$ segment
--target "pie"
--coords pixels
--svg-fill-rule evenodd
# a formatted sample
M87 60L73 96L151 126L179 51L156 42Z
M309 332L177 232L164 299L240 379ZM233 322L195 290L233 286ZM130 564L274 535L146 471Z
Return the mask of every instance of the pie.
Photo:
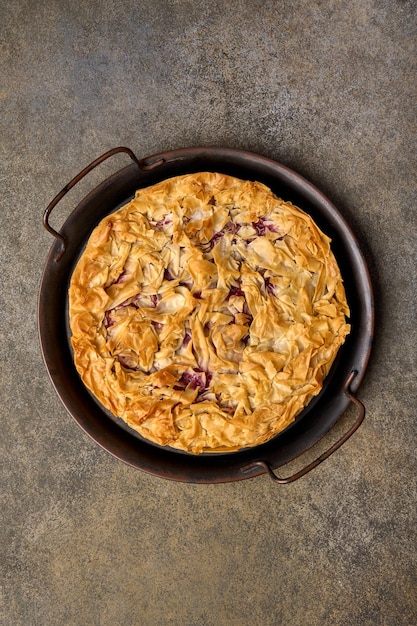
M191 453L230 452L264 443L286 428L320 390L338 351L350 331L348 306L340 271L330 246L330 240L317 226L310 216L296 206L275 196L266 185L218 173L202 172L174 177L136 192L134 199L102 220L92 233L71 277L69 292L69 313L74 362L83 382L103 406L148 441Z

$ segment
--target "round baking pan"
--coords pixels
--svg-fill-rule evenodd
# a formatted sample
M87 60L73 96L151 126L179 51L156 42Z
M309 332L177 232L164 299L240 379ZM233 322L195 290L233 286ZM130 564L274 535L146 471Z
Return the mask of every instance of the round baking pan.
M138 469L166 479L199 483L219 483L251 478L266 472L278 483L292 482L308 472L337 450L359 427L365 415L365 408L356 395L370 356L374 321L372 288L366 264L355 237L345 220L331 202L313 185L301 176L278 162L250 152L226 148L210 147L183 148L139 159L128 148L118 147L100 156L68 183L44 211L43 225L55 238L46 262L40 287L38 313L40 342L46 366L53 384L63 404L79 425L95 442L119 459ZM322 389L290 426L265 444L230 453L193 455L148 442L103 408L83 384L75 368L71 349L68 319L68 287L74 267L92 231L100 220L132 199L137 189L151 185L170 177L200 171L214 171L266 184L278 196L295 204L308 213L332 241L332 249L340 267L351 312L351 333L340 350ZM49 219L52 211L65 194L95 167L113 155L125 152L133 162L109 177L86 196L72 211L59 232L50 225ZM295 474L284 478L277 476L275 471L313 446L332 428L351 402L357 406L357 416L353 424L341 438L321 455Z

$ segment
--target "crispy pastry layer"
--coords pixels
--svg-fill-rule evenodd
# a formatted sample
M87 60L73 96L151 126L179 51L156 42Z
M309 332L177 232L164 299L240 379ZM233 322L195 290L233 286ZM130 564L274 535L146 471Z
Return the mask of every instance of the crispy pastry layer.
M284 429L319 391L339 349L350 329L345 316L350 315L340 272L330 247L330 241L307 214L288 202L278 199L265 185L220 174L206 172L175 177L137 192L133 201L107 217L94 230L72 276L69 292L71 330L75 364L82 380L104 406L148 440L196 454L203 452L233 451L263 443Z

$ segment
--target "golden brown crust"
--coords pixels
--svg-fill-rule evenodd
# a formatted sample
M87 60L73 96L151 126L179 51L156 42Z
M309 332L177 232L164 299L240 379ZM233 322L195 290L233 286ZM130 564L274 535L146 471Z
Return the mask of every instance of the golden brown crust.
M104 219L93 232L73 274L69 290L70 320L75 365L84 383L105 407L150 441L194 453L232 451L263 443L285 428L318 392L350 328L345 319L349 312L340 271L330 248L330 242L309 216L290 203L279 200L265 185L215 173L203 172L169 179L137 192L134 200Z

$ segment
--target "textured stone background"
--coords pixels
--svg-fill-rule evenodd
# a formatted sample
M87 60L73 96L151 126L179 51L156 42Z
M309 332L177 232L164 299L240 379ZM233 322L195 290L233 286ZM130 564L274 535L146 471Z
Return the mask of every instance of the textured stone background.
M1 289L0 294L1 591L0 624L8 625L214 625L410 625L416 623L416 290L416 123L414 118L416 61L416 5L412 1L358 0L308 2L167 0L124 1L0 0ZM66 182L98 155L115 145L128 145L141 157L171 148L203 144L222 145L250 150L279 160L306 176L329 196L353 227L369 264L377 302L376 338L370 364L359 394L368 409L364 425L342 449L308 476L290 486L276 487L266 476L221 486L173 483L139 472L114 459L87 438L63 408L52 387L42 361L37 334L37 289L52 238L42 228L42 211ZM56 211L53 222L59 225L77 201L102 178L127 163L122 157L90 175Z

